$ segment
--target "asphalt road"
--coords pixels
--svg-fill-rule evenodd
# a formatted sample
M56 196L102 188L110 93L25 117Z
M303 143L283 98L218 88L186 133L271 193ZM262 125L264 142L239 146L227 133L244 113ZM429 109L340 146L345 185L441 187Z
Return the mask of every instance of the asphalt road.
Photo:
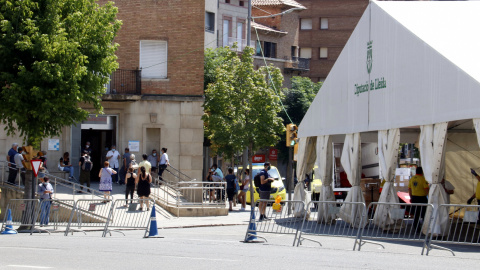
M88 232L87 236L79 233L65 237L61 234L39 234L0 235L0 269L388 269L474 269L480 265L479 247L456 247L456 258L446 251L432 250L430 256L420 256L421 247L416 246L386 243L384 251L373 245L365 245L361 251L352 251L353 240L340 238L322 238L323 248L317 244L305 242L302 247L292 247L293 235L266 235L269 243L251 244L242 243L246 228L243 224L242 226L229 226L165 229L158 231L165 238L143 239L143 231L125 231L126 236L115 233L112 237L102 238L100 232Z

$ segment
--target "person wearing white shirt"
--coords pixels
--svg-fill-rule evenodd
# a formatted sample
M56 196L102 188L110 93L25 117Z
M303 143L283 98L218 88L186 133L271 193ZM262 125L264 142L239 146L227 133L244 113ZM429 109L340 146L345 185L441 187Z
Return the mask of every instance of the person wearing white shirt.
M52 186L49 182L49 178L48 177L44 177L43 179L43 183L39 184L38 192L40 195L41 214L40 215L40 225L43 226L48 225L51 202L52 196L54 192L54 190Z
M162 176L163 172L167 167L167 166L171 164L169 164L169 159L167 153L167 148L162 148L161 150L161 154L159 164L159 173L158 171L159 179L162 180L163 180Z
M109 167L113 169L114 171L118 173L119 165L120 153L116 150L116 146L114 145L112 145L112 149L111 150L107 152L106 156L107 160L109 163ZM118 183L118 176L117 174L113 174L113 182Z

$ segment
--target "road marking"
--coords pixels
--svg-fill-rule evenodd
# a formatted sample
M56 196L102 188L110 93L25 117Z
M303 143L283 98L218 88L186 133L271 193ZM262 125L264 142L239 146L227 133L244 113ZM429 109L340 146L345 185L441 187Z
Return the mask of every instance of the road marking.
M52 267L37 266L21 265L7 265L7 267L11 267L26 268L41 269L51 269Z
M0 249L20 249L35 250L39 251L40 249L43 250L59 250L57 249L46 248L40 247L10 247L2 246L4 247L0 247Z
M200 260L213 261L218 261L235 262L240 262L241 260L223 259L210 258L198 257L188 257L182 256L164 255L155 255L158 256L167 258L184 259Z

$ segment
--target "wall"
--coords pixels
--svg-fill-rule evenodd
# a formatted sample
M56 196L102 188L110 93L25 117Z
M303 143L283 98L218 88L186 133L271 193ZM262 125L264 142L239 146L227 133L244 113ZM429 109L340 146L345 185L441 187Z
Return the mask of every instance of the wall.
M354 29L369 2L368 0L342 0L340 5L339 0L298 0L299 3L305 6L308 9L300 13L300 18L312 18L312 30L300 30L299 37L299 47L312 48L312 58L310 64L310 71L303 75L309 77L315 82L326 78L331 69ZM328 47L328 59L319 59L319 51L320 47ZM320 18L328 18L328 30L320 30Z

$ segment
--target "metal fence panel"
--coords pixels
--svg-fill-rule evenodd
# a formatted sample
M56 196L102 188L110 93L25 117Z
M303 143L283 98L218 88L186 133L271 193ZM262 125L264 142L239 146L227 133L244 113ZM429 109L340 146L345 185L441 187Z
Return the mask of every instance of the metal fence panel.
M74 210L75 204L75 200L64 200L48 199L46 200L40 200L39 203L38 212L36 216L36 224L42 227L42 231L52 232L64 230L68 227L69 222L71 214Z
M80 199L82 200L77 200L74 207L74 211L72 211L67 228L64 235L68 235L71 230L72 235L74 231L86 232L80 229L87 227L94 228L100 228L104 229L106 223L109 217L110 213L113 203L111 200L93 199Z
M145 229L145 236L147 235L149 227L149 221L151 214L151 208L155 205L155 201L151 199L135 199L131 200L119 199L114 202L112 206L106 223L105 223L103 235L101 236L106 237L107 233L111 235L112 231L123 233L111 228L121 229L119 228L126 229L126 228L133 229Z
M340 218L340 208L345 205L358 210L352 211L354 216L350 218L353 220L359 221L357 225L365 224L366 216L366 207L364 203L358 202L344 202L322 201L311 201L307 206L307 211L305 214L302 225L299 229L296 242L297 246L302 244L304 240L315 242L322 246L321 242L316 238L321 236L353 238L356 240L363 227L353 226ZM355 243L353 248L355 251Z
M10 208L12 220L11 223L12 226L19 226L19 229L16 229L20 232L32 232L36 230L35 228L37 217L39 210L39 199L10 199L7 206L6 211L7 213ZM2 231L5 229L7 218L6 214L2 225Z
M425 214L428 210L434 211L434 206L431 204L426 204L416 203L410 204L392 203L374 202L369 204L368 209L369 222L362 230L356 242L358 245L358 251L366 243L370 243L382 246L384 249L384 246L377 242L367 241L370 240L393 240L419 242L423 243L423 248L425 248L430 228L430 223L433 222L433 215L427 220L423 220L423 224L419 220L424 218ZM383 223L373 219L375 211L380 207L387 208L389 211L390 223ZM424 250L422 248L422 256Z
M445 234L438 234L432 233L428 242L426 255L428 255L430 250L434 248L447 250L454 254L452 250L432 244L435 243L474 245L480 245L480 223L479 219L480 211L480 205L448 205L444 204L439 206L439 212L448 213L448 218L442 219L437 215L435 216L434 227L446 226Z
M303 201L282 201L282 206L280 210L276 210L272 207L275 202L274 200L259 200L256 202L266 202L267 204L265 211L265 215L267 219L261 220L258 206L255 211L256 220L251 219L248 226L246 234L246 238L253 235L262 238L266 240L266 238L258 235L256 233L275 234L283 234L294 235L294 243L295 241L298 230L302 223L303 217L295 217L292 210L297 207L304 208L305 205ZM255 223L255 230L251 229L253 228L252 223Z

